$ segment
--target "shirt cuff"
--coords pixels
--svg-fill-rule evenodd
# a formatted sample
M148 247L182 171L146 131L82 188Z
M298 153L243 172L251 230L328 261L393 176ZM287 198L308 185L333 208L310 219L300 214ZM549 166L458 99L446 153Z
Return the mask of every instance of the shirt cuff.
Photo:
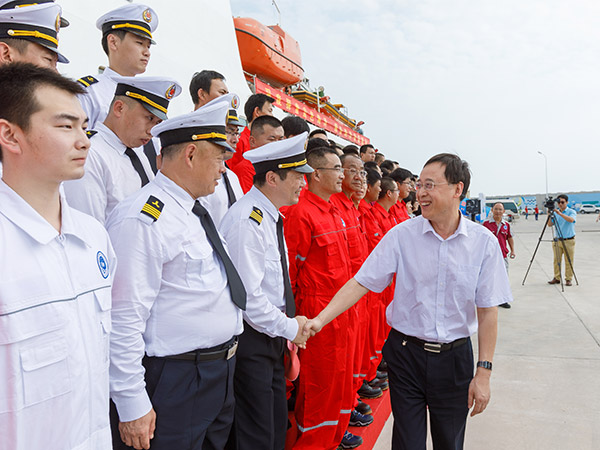
M115 395L111 396L116 406L120 422L129 422L140 418L147 414L152 409L152 405L145 389L134 397Z
M298 332L299 326L298 321L294 318L287 318L284 332L283 337L290 341L294 340Z

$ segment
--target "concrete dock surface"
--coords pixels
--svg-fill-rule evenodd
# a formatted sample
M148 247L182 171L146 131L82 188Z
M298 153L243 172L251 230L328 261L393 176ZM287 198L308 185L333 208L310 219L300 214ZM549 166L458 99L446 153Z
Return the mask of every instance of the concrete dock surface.
M491 400L486 410L480 415L468 419L465 443L465 449L504 450L508 449L545 450L600 450L600 223L596 221L597 214L578 214L576 223L575 272L579 282L571 287L546 284L553 276L552 234L549 227L545 231L524 286L523 279L541 234L546 216L540 214L538 222L531 214L527 221L523 215L513 225L516 259L510 261L509 275L514 299L511 309L499 308L499 332L491 384ZM375 446L375 450L390 449L393 417L390 417ZM428 438L428 449L434 448Z

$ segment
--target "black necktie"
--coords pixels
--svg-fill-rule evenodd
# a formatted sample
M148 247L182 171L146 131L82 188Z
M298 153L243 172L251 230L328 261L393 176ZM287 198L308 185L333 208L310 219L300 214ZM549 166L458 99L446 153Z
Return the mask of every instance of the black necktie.
M207 210L197 201L196 201L192 210L199 218L211 245L220 258L224 266L226 273L233 303L241 309L246 310L246 292L241 279L235 267L224 248L222 242L214 224Z
M138 156L132 149L128 147L125 152L125 153L130 159L133 166L136 171L141 179L142 187L146 185L149 181L148 177Z
M153 142L152 138L148 143L144 145L144 152L150 164L152 170L155 175L158 171L157 166L157 155Z
M231 185L227 172L223 172L223 178L227 193L228 197L228 202L230 208L236 201L235 193L234 192Z
M283 230L283 220L280 215L277 225L277 235L279 247L280 257L284 281L284 292L286 303L286 314L290 317L295 317L295 302L290 280L289 275L287 259L285 250Z

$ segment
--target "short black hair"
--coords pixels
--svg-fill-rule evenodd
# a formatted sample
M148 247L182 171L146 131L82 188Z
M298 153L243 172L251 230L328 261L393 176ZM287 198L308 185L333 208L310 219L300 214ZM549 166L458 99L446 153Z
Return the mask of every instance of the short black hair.
M119 38L122 42L127 32L128 31L117 29L115 30L111 30L110 32L103 34L101 41L101 43L103 50L108 57L109 55L109 50L107 41L108 35L112 34Z
M373 170L378 171L378 169L380 170L379 166L373 161L367 161L369 162L365 162L364 165L365 170L370 169L368 170Z
M338 146L336 142L330 139L328 139L329 144L331 148L337 150Z
M256 136L257 133L261 134L263 131L266 125L270 126L274 128L282 127L282 124L280 120L273 116L263 115L265 116L260 116L255 119L251 124L251 128L250 128L252 136Z
M567 203L569 199L568 200L568 195L566 194L561 194L557 196L557 199L564 199Z
M253 115L256 108L262 109L262 108L266 102L272 103L276 102L274 98L261 93L251 95L246 102L244 107L244 111L246 118L249 123L253 121Z
M385 176L388 175L394 170L395 162L391 160L385 160L380 164L380 168Z
M284 135L287 139L292 136L296 136L301 134L304 132L309 132L310 130L308 125L306 121L298 116L289 115L281 121L284 131Z
M327 132L323 129L316 129L309 133L309 139L313 138L316 134L325 134L325 136L327 136Z
M361 146L359 150L360 154L366 153L369 148L371 148L375 149L375 147L373 145L369 144L365 144Z
M395 181L400 183L406 180L407 179L412 179L413 175L408 169L401 168L397 168L390 173L389 176L391 178Z
M0 42L3 42L15 50L20 54L24 54L27 50L28 46L34 43L25 39L13 38L0 38Z
M359 148L355 145L349 144L351 145L344 146L342 150L344 154L354 154L360 157Z
M253 184L257 186L258 187L262 187L266 182L266 176L269 171L266 172L253 175ZM279 177L282 181L286 179L288 174L292 169L279 169L281 170L276 170L274 171Z
M377 181L381 180L382 178L378 171L371 169L367 169L366 171L367 173L366 178L367 184L371 186L375 185Z
M205 92L209 93L212 84L212 80L216 79L225 81L225 77L218 72L211 70L203 70L200 72L196 72L192 77L189 88L191 97L194 105L197 105L199 101L198 92L199 89L203 89Z
M469 188L471 175L468 163L455 154L445 153L441 153L432 157L425 163L424 167L437 162L445 167L444 174L447 182L451 184L456 184L463 181L463 190L459 199L464 199Z
M64 91L73 95L81 95L86 92L81 85L73 80L65 77L50 69L39 67L29 63L20 63L16 62L0 66L0 118L16 125L24 131L29 129L31 116L40 110L41 106L36 97L36 90L40 87L49 86ZM2 157L0 148L0 162Z
M325 146L323 147L318 147L311 150L311 152L307 153L307 162L310 167L316 170L324 163L324 158L329 154L333 155L338 156L336 152L329 147ZM313 172L306 177L309 182L311 181Z
M310 138L307 142L306 152L308 153L309 152L316 148L326 147L330 146L328 142L320 138Z
M396 183L392 178L383 176L381 180L381 191L379 195L379 199L384 198L387 194L387 192L397 190L398 188L397 184Z

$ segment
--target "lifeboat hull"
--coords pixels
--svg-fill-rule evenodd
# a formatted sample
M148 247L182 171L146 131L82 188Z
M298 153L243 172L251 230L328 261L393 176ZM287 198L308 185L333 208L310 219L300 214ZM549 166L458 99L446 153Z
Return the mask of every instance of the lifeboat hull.
M234 23L243 70L248 73L257 77L275 87L280 88L298 83L304 76L304 71L301 65L301 57L299 43L277 25L268 27L254 19L248 18L234 18Z

